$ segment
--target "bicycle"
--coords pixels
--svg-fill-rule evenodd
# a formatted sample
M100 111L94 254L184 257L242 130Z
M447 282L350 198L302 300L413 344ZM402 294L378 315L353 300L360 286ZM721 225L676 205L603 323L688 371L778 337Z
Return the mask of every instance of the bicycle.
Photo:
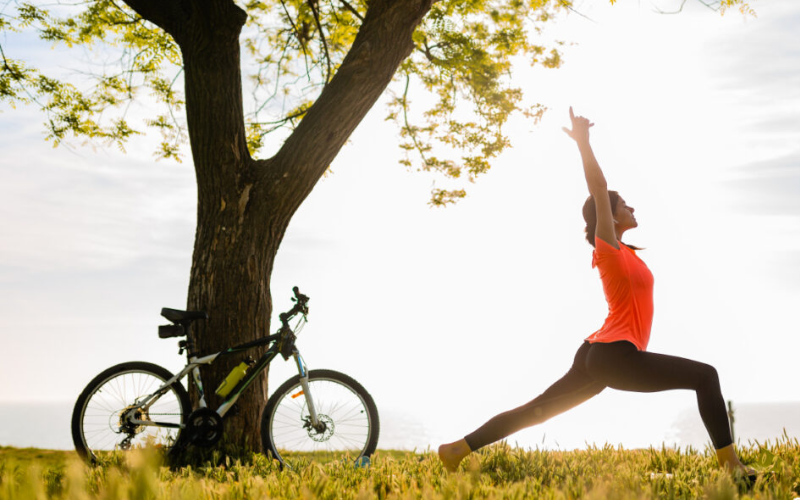
M72 436L77 453L92 464L105 452L134 449L150 444L166 448L175 453L189 446L213 447L222 437L223 421L243 392L279 354L286 360L293 357L299 373L286 381L268 399L261 416L261 439L264 452L269 453L283 465L292 452L326 451L335 454L354 456L357 461L369 456L376 450L380 427L377 409L373 399L363 386L347 375L331 370L308 370L295 344L296 336L307 321L309 298L294 287L293 307L279 316L281 325L277 333L212 354L201 356L196 350L191 328L195 320L209 319L207 313L163 308L161 314L173 324L159 326L159 338L187 337L179 342L179 355L186 351L188 363L180 372L174 375L161 366L141 361L122 363L103 371L90 382L77 399L72 416ZM256 362L250 356L232 371L216 391L224 400L216 410L208 408L199 366L211 364L222 357L244 352L260 346L270 346ZM188 393L180 381L190 373L198 393L198 408L192 409ZM288 323L299 315L293 330Z

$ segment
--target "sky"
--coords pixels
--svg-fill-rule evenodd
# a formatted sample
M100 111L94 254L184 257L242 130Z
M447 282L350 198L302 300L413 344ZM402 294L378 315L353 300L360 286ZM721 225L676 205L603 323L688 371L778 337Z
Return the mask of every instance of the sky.
M798 402L796 354L800 348L797 321L800 299L800 19L800 4L791 0L755 1L756 19L731 11L722 16L691 0L680 15L656 14L653 3L621 0L613 6L604 2L576 2L576 13L558 17L543 36L568 42L560 70L515 67L514 84L524 89L527 101L543 103L549 110L537 126L518 116L506 128L514 147L498 158L490 172L468 187L468 198L445 210L428 207L432 177L402 168L397 127L385 121L386 99L376 105L294 217L277 256L271 287L276 313L289 308L292 285L311 297L309 322L297 342L309 366L348 372L372 393L384 418L384 434L402 436L402 446L421 449L464 436L495 414L532 400L567 371L582 340L601 326L607 309L579 213L587 194L577 148L560 128L568 123L568 106L593 120L592 145L609 182L635 208L639 227L626 234L625 241L647 249L639 253L655 275L655 314L649 350L704 361L718 368L724 397L737 403ZM110 365L131 360L149 360L176 371L185 363L173 341L157 338L161 307L184 308L197 212L192 163L156 162L152 156L154 136L134 140L126 153L74 143L55 149L44 140L43 115L29 106L13 110L1 105L0 132L0 337L5 355L0 367L0 402L72 402L92 377ZM580 448L589 443L647 447L675 434L674 421L697 407L691 391L639 394L607 390L585 404L542 425L517 433L508 440L523 446ZM68 53L25 45L22 53L69 67ZM292 366L277 361L270 370L273 387L292 374Z

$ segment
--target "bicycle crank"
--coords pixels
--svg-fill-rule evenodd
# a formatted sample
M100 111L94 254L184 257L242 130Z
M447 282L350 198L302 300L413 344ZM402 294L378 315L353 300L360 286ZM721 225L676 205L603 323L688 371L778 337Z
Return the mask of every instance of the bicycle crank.
M222 419L219 414L209 408L199 408L191 413L188 418L186 430L189 443L202 447L210 447L216 444L222 438L223 430L223 426Z

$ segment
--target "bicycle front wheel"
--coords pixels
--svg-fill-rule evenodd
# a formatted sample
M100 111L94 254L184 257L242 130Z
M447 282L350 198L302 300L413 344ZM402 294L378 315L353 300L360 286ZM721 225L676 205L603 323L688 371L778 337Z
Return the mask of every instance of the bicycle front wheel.
M169 371L155 364L143 362L130 362L117 365L102 372L89 383L77 400L72 415L72 436L77 453L85 460L92 462L107 452L137 448L147 445L169 448L175 444L191 409L188 393L180 382L176 381L146 409L130 411L147 396L152 394L173 376ZM147 424L133 425L130 417Z
M305 456L312 459L330 460L348 457L354 460L362 456L369 456L376 450L380 429L377 408L370 394L357 382L349 376L330 370L310 370L309 375L309 391L318 419L316 427L312 422L308 404L308 394L304 393L298 374L281 385L270 398L262 414L261 427L262 442L265 453L271 453L274 458L284 463L286 458Z

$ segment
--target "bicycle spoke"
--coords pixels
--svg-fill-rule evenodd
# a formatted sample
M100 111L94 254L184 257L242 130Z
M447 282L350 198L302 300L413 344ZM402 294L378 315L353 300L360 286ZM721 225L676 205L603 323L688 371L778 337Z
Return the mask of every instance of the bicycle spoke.
M278 401L272 413L269 431L273 445L282 454L294 452L347 453L360 453L364 451L371 434L370 420L365 403L357 393L339 380L318 379L312 378L309 382L309 391L305 394L292 398L299 393L299 385L290 387ZM318 418L322 427L318 429L311 428L307 397L313 398Z
M161 386L166 381L147 371L132 370L116 374L98 386L94 393L90 395L84 406L81 430L85 444L90 451L114 451L131 434L130 446L137 447L149 443L165 445L177 437L178 430L150 426L126 424L122 421L124 413ZM155 416L159 422L180 424L184 414L181 402L174 390L169 390L154 401L147 411L140 411L136 418L153 420ZM129 426L127 431L118 427L125 425Z

